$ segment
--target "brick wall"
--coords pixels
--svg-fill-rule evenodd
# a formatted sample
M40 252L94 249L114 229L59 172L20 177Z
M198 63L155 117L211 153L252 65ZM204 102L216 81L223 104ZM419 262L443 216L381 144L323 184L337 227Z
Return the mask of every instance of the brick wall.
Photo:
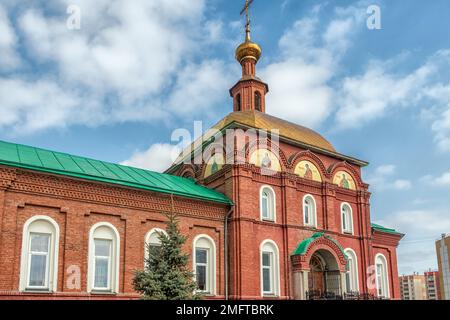
M1 221L0 254L0 298L66 298L75 299L86 298L95 299L112 297L87 294L88 242L90 228L97 222L109 222L118 230L120 237L119 290L120 294L114 297L122 299L137 297L132 285L134 270L143 269L145 235L153 228L165 228L165 214L171 211L172 205L179 216L181 232L189 237L185 246L186 252L192 253L192 240L196 235L207 234L215 241L217 270L216 279L218 296L224 296L224 280L223 259L224 255L223 220L228 210L227 206L175 197L172 204L171 197L166 195L129 189L20 170L11 170L5 167L0 167L0 186L5 185L0 191L0 217ZM20 266L23 226L28 219L36 215L49 216L58 223L60 230L57 294L51 295L19 293ZM72 266L79 266L81 273L81 289L69 289L67 285L68 268ZM9 182L5 177L5 172L9 173Z

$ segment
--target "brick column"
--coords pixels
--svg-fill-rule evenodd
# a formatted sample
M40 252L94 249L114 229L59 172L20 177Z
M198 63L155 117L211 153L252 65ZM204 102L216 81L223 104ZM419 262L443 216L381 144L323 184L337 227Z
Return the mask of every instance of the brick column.
M336 201L336 197L335 186L331 184L325 182L323 190L323 194L325 195L324 200L324 224L323 229L325 229L331 231L339 231L336 225L336 222L334 206Z
M17 205L11 200L4 200L3 213L1 225L1 245L0 249L1 253L0 258L0 269L2 270L0 273L0 290L8 290L6 291L18 290L19 282L19 278L15 279L15 274L19 275L20 273L20 252L16 253L16 248L21 248L21 242L22 236L16 233L17 226L16 222L17 214Z

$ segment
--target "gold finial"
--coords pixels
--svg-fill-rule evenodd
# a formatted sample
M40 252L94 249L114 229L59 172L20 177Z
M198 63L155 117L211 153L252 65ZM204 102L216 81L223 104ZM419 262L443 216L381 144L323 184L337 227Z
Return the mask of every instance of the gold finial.
M246 25L245 29L246 33L246 37L245 42L240 45L236 50L236 59L240 62L246 58L250 58L255 60L257 62L261 55L261 49L258 44L251 42L250 33L250 24L251 22L249 14L249 9L254 0L246 0L245 5L240 14L243 15L245 12L246 18Z
M240 14L242 15L245 11L246 19L246 29L245 27L246 35L246 42L250 42L250 23L249 8L251 4L252 4L254 0L246 0L245 6L244 7L241 11Z

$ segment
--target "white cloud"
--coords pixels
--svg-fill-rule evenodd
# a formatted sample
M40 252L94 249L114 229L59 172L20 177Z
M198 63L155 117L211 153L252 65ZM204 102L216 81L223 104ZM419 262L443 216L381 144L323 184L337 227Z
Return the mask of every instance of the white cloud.
M262 78L270 84L271 92L267 97L268 111L277 116L308 126L316 127L328 118L332 111L335 93L330 82L336 74L340 60L351 45L351 40L357 32L364 27L358 28L358 24L362 25L365 8L360 4L344 8L337 8L332 19L325 28L325 32L321 30L319 15L322 7L316 7L310 12L309 16L295 22L291 28L285 31L279 42L280 58L269 65L261 72Z
M411 189L412 185L411 181L402 179L398 179L393 182L393 188L397 190L407 190Z
M435 134L435 140L439 149L445 152L450 151L450 104L446 110L436 116L437 118L432 125L432 129Z
M383 165L376 168L376 173L379 175L390 175L395 173L396 167L395 165Z
M185 115L194 112L198 113L203 112L210 112L215 105L228 97L228 87L232 80L228 71L229 68L222 61L216 60L206 60L199 65L195 64L188 65L185 69L180 72L168 103L172 110L177 112L181 115Z
M361 126L375 119L385 116L386 112L391 109L397 107L404 107L415 104L420 97L421 89L427 82L430 76L435 70L433 64L427 64L404 76L388 72L391 62L372 61L364 74L360 76L347 77L342 83L340 91L339 103L340 107L336 114L336 121L341 128L349 128Z
M426 210L409 210L396 212L386 215L383 220L377 221L381 224L388 227L392 227L401 232L406 234L405 238L401 241L398 251L398 262L400 273L422 272L437 267L437 260L435 252L435 241L439 238L442 233L447 233L450 228L450 216L447 210L431 209Z
M345 78L340 86L339 93L337 100L339 107L336 113L336 122L341 129L359 127L377 119L385 117L396 109L401 108L418 108L423 120L432 122L431 129L434 134L434 140L439 150L446 152L450 151L450 83L444 79L448 79L448 70L450 70L450 50L440 50L433 54L420 66L411 72L404 74L395 71L395 67L406 57L403 53L398 57L385 61L372 61L362 75L356 75Z
M370 186L378 191L391 190L396 190L400 191L404 190L408 190L412 188L412 184L410 180L402 179L390 179L396 172L396 165L383 165L376 168L374 173L368 176L366 180L370 185Z
M16 51L17 41L17 37L7 14L6 10L0 5L0 66L0 70L3 69L9 70L17 67L20 63L20 59Z
M169 168L170 166L175 160L182 150L178 147L170 144L161 144L157 143L159 144L154 144L148 149L144 151L138 151L133 154L130 159L123 161L121 164L154 171L162 172Z
M97 126L106 123L110 124L127 121L141 121L170 120L177 117L185 119L193 116L191 111L204 112L209 115L215 112L222 101L228 98L227 91L230 80L230 68L220 61L210 59L198 64L196 59L203 54L202 46L219 42L224 33L221 20L208 20L204 18L205 0L156 0L150 1L102 0L93 2L88 0L69 1L65 0L52 3L56 12L62 15L52 15L30 6L17 7L18 29L23 39L23 48L33 53L33 63L49 66L46 77L40 77L39 73L21 74L0 78L7 85L2 90L11 89L8 95L0 95L1 112L6 115L0 122L0 129L28 133L49 128L62 127L76 124ZM67 5L73 3L81 7L81 30L67 30L65 21L69 16L65 14ZM51 90L53 101L42 101L37 99L33 102L18 95L30 90L30 96L44 97ZM35 122L38 110L50 115L38 123Z
M421 180L433 186L450 186L450 172L446 172L441 175L436 177L435 177L431 175L427 175L422 178Z
M80 121L89 119L78 119L84 113L83 111L89 112L94 118L95 112L89 103L84 104L85 110L74 108L81 103L78 96L64 91L52 81L43 80L32 82L15 79L0 79L0 99L1 103L0 114L0 127L14 123L17 129L27 133L47 127L48 125L57 126L64 126L65 119L75 117Z

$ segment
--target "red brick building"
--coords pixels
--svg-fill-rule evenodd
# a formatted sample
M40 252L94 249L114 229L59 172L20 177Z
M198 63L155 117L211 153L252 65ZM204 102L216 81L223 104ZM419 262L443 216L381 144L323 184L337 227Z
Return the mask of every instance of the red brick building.
M352 294L356 292L394 299L400 299L396 249L403 234L371 223L369 186L361 180L361 169L368 163L339 153L328 141L314 131L266 114L265 97L270 88L256 76L256 66L261 54L259 46L251 41L248 29L247 40L236 50L236 57L242 66L243 76L230 91L233 101L233 111L189 149L163 174L0 141L0 298L68 299L117 299L138 298L132 287L133 272L144 266L145 243L159 245L154 231L164 229L165 213L174 212L178 214L182 232L189 236L185 250L191 254L191 262L199 287L209 298L254 299L270 298L283 299L305 299L312 296Z

